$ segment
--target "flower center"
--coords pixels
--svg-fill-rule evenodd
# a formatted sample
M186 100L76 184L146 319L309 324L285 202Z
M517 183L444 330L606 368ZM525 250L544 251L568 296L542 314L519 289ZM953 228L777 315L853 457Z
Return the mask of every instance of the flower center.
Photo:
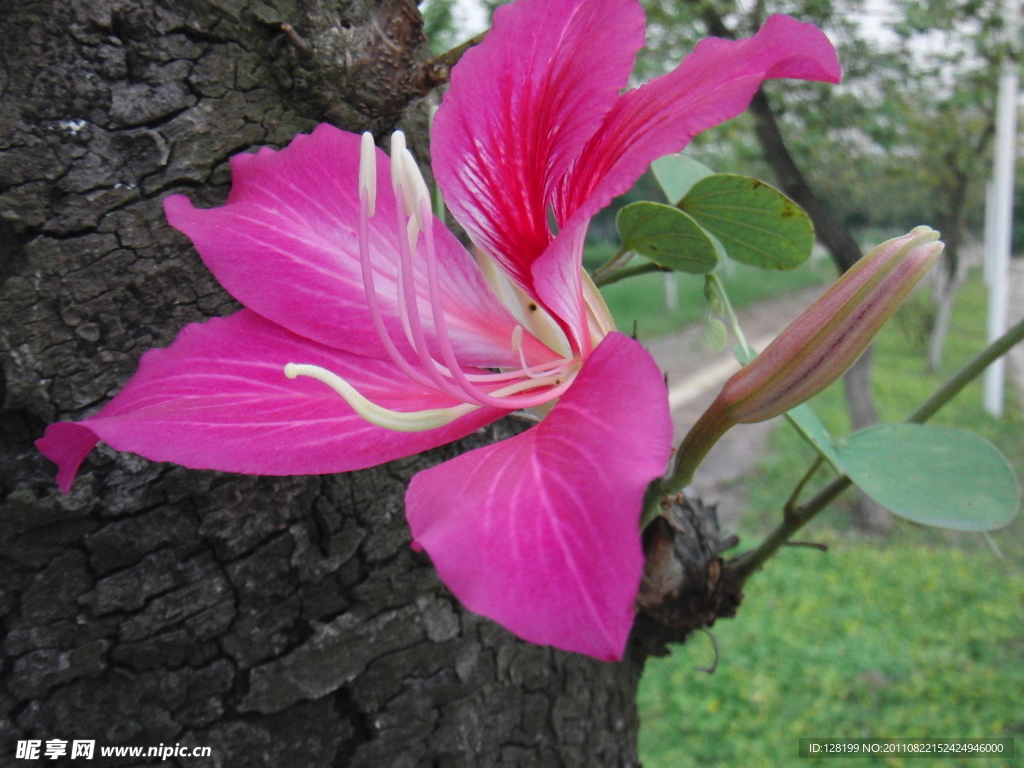
M287 377L308 376L327 384L346 400L361 417L378 426L397 431L417 431L438 428L482 406L511 410L540 406L560 396L571 385L583 361L573 356L534 366L528 365L522 343L523 327L515 326L510 342L513 353L519 356L520 368L492 373L469 372L459 363L452 344L443 305L429 192L413 157L405 145L404 133L397 131L392 136L391 177L397 209L399 265L396 278L398 314L407 340L417 356L418 367L407 360L394 343L383 317L375 285L369 245L369 219L376 213L376 150L371 134L363 133L360 158L358 239L362 274L368 309L375 329L388 356L397 367L419 385L444 393L461 403L454 407L408 412L389 410L370 401L339 376L319 366L288 363L284 370ZM429 306L421 309L413 266L418 244L426 261ZM423 323L424 312L429 312L441 361L435 359L429 349Z

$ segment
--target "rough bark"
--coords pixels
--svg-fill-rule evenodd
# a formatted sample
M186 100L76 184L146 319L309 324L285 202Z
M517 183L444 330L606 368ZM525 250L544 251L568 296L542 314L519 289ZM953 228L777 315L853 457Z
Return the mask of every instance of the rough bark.
M718 618L733 618L742 599L742 583L731 579L721 553L735 546L739 542L736 536L721 538L715 508L697 499L680 494L664 505L665 511L645 529L643 539L646 558L646 568L637 602L640 609L631 639L634 651L651 656L663 656L669 654L668 643L683 643L696 630L712 626Z
M506 421L452 446L372 470L330 477L254 478L157 464L101 447L88 459L71 495L58 494L50 465L31 446L50 420L81 418L97 410L130 377L143 351L168 344L184 325L237 309L205 269L187 239L165 225L159 199L183 191L201 204L221 204L229 181L227 158L257 145L280 145L325 117L347 129L386 132L402 119L421 157L426 157L423 110L408 106L422 88L422 50L416 8L403 0L279 2L156 0L1 0L0 13L0 355L3 410L0 426L0 616L5 634L0 672L0 765L12 762L15 739L94 739L101 745L191 744L212 746L214 760L169 760L160 764L243 766L636 766L635 690L644 655L635 644L627 662L610 664L523 643L490 622L465 612L440 583L425 556L412 553L402 505L405 484L415 471L519 428Z

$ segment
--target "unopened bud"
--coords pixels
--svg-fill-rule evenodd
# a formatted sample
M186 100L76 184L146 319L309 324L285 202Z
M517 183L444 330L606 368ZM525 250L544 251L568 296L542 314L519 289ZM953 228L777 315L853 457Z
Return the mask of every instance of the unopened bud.
M851 367L883 325L942 252L944 245L938 241L939 234L927 227L918 227L907 235L883 243L860 260L778 336L759 356L728 380L719 395L691 429L680 446L673 475L662 487L676 491L691 483L694 471L717 441L733 424L763 421L778 416L819 393Z
M845 373L857 360L883 325L940 255L944 247L937 232L927 227L918 227L908 234L881 244L861 259L779 335L757 358L737 373L726 384L715 403L732 423L749 423L767 420L785 412L816 395Z

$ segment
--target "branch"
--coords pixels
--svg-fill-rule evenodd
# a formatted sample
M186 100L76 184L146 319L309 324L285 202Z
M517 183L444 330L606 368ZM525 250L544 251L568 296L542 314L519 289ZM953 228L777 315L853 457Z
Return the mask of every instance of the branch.
M421 68L419 82L423 95L437 87L449 82L451 70L469 49L481 43L489 30L486 30L444 53L424 63Z
M594 284L598 287L601 287L612 284L624 279L652 272L672 272L673 270L669 268L663 267L653 262L637 265L633 267L620 268L598 275L596 272L593 277Z

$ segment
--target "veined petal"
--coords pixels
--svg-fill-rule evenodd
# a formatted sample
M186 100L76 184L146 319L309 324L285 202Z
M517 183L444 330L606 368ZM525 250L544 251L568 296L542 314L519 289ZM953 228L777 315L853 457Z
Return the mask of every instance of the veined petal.
M554 208L559 222L566 226L571 217L588 219L618 195L628 190L654 159L682 149L695 134L741 114L765 79L792 78L838 83L841 71L832 45L818 27L776 14L752 37L734 42L711 37L700 42L675 70L621 96L560 184Z
M260 315L300 335L338 349L383 359L387 357L374 329L366 304L358 247L360 137L323 124L310 135L299 135L281 152L263 148L256 154L241 154L232 158L233 186L225 207L196 210L185 196L176 195L164 200L169 222L191 238L207 266L230 293ZM494 296L472 258L441 222L432 218L448 326L454 348L466 365L492 367L519 365L508 344L516 322ZM398 237L403 236L389 179L390 159L377 148L378 178L375 216L369 220L370 251L381 309L393 339L410 360L416 359L405 339L397 309ZM433 329L424 259L417 259L417 290L428 341L433 346ZM524 343L532 363L556 358L529 336Z
M432 133L433 167L449 208L479 246L499 261L523 289L533 295L530 267L551 240L547 209L554 183L564 174L598 126L626 83L637 51L644 43L644 15L637 0L521 0L496 10L493 27L482 44L468 51L452 72L451 87L435 117Z
M36 446L58 466L60 487L67 492L82 460L100 438L117 450L134 452L154 461L171 461L190 468L268 475L319 474L356 470L419 452L455 440L504 415L505 411L483 407L445 426L425 432L395 432L366 423L334 390L310 378L287 379L283 368L289 363L320 365L342 377L373 402L393 410L416 411L457 405L451 398L413 383L390 362L349 354L299 337L247 309L233 315L185 327L169 348L151 350L141 357L138 371L116 397L95 416L76 423L52 423Z
M517 437L473 451L414 476L406 497L407 515L415 541L429 553L443 581L467 608L495 620L524 639L609 660L621 659L634 616L633 607L643 568L639 523L642 499L648 483L663 473L670 454L672 428L663 378L652 358L638 343L621 334L611 332L587 360L576 381L542 423Z

